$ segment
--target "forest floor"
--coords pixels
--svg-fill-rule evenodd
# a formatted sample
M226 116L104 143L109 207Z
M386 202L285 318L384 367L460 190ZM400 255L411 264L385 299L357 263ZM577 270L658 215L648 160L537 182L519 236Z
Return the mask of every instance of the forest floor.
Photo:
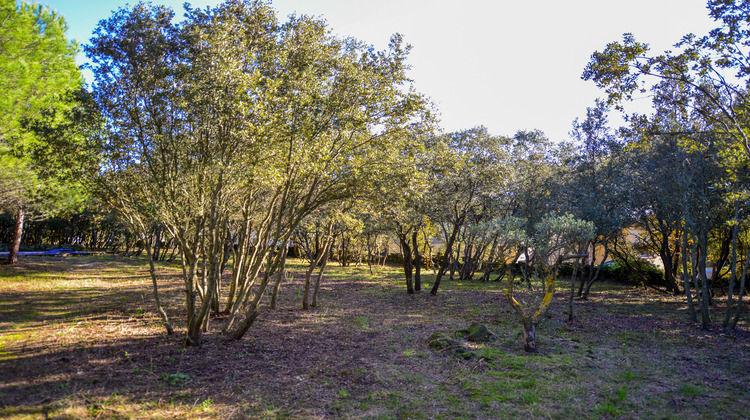
M301 310L304 265L292 260L276 311L264 306L259 319L239 342L219 333L226 318L214 318L202 347L183 348L184 314L179 267L165 264L159 267L163 299L178 327L177 335L167 336L155 313L146 261L109 256L71 256L67 257L24 257L16 267L0 266L0 417L9 418L492 418L750 418L750 336L746 312L735 335L724 334L719 325L724 303L719 298L712 314L714 325L708 332L687 321L685 299L627 285L596 284L588 301L575 301L575 321L567 322L566 291L559 291L539 329L539 353L530 355L523 352L520 320L504 299L502 284L447 281L437 297L425 292L409 297L401 276L396 268L378 268L372 276L366 267L329 267L316 309ZM435 333L451 334L476 322L483 323L499 337L495 342L464 344L476 356L469 360L429 347L429 337Z

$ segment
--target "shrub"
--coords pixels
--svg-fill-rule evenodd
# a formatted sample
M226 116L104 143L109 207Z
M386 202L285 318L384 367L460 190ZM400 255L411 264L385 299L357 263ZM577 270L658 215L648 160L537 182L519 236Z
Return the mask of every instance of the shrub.
M602 266L600 276L605 279L628 284L639 285L662 285L664 282L663 272L651 263L647 261L639 259L628 259L627 264L623 261L613 261Z
M575 262L565 262L559 265L558 271L558 275L562 277L568 277L572 275L575 266ZM578 268L578 272L577 276L579 277L583 274L584 278L588 276L589 266L585 264L579 264Z
M403 264L404 260L402 254L400 253L392 253L394 254L389 254L386 259L387 264L388 263L395 264Z

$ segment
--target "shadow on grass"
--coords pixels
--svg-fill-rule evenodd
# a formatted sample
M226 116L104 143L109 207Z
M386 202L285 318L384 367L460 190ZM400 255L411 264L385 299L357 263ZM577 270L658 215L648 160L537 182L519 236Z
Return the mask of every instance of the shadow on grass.
M21 328L37 327L77 319L84 319L109 314L114 318L126 318L134 314L153 310L153 291L148 273L142 266L142 261L104 257L81 257L50 263L49 259L28 262L23 269L15 268L1 271L0 310L0 333ZM180 285L174 281L174 270L160 269L160 292L167 300L179 297ZM58 268L47 271L39 271L48 264ZM7 276L8 271L12 271L15 276Z
M549 316L540 327L540 354L530 356L522 353L519 320L502 297L502 285L447 281L438 296L406 294L402 273L396 268L379 270L371 277L368 267L328 267L316 309L301 311L304 264L295 260L288 267L295 274L283 282L277 310L265 308L243 340L235 341L219 333L227 317L213 317L203 346L183 349L184 323L181 283L170 266L161 267L164 302L177 325L176 336L166 336L154 315L149 276L142 262L89 259L53 272L67 273L59 280L65 287L45 289L35 274L32 287L6 288L0 295L0 339L12 337L0 351L0 416L105 417L299 417L468 418L525 417L662 417L666 414L691 417L724 414L740 418L742 410L694 408L689 402L747 400L746 374L729 375L733 372L748 372L748 337L734 339L685 333L695 329L681 321L680 299L657 300L651 295L603 284L587 302L576 302L577 319L572 323L565 322L565 292L557 294ZM450 333L475 321L485 323L502 338L497 342L470 346L486 360L465 361L429 348L426 338L436 332ZM691 384L692 378L710 378L716 385ZM727 366L716 362L724 356L736 362Z

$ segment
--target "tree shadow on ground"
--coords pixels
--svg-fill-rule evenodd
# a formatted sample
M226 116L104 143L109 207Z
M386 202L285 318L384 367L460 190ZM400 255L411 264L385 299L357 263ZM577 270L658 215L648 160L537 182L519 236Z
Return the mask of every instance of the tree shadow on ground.
M552 304L550 314L540 326L540 355L530 356L522 353L518 319L505 302L500 286L482 285L482 290L472 290L469 284L447 282L440 295L406 295L403 283L389 270L386 281L359 271L332 267L321 286L318 307L308 311L300 310L304 278L297 266L282 286L276 311L264 306L260 317L242 340L236 341L220 333L227 320L225 315L213 317L202 347L183 348L184 318L180 280L162 269L163 299L178 328L174 336L167 336L154 312L147 272L141 266L126 265L144 275L139 281L106 274L99 276L100 283L57 290L3 291L0 295L0 308L14 311L12 321L2 321L0 333L0 395L0 414L64 417L148 417L179 418L200 416L249 418L268 417L490 417L531 414L530 407L543 405L549 416L591 417L596 406L611 396L615 385L637 395L627 414L639 414L637 403L657 394L657 415L677 403L679 413L692 412L686 399L676 395L677 385L707 372L716 389L697 384L692 392L702 392L705 398L725 395L743 401L748 391L736 391L746 378L730 372L749 372L747 331L731 339L716 332L702 333L681 318L681 299L670 297L658 302L648 292L605 285L586 302L576 300L574 323L566 322L566 294L561 292ZM429 348L426 338L436 332L451 333L475 321L486 323L501 340L470 348L482 357L468 362ZM93 262L82 260L89 270L102 274ZM575 397L575 408L564 404Z

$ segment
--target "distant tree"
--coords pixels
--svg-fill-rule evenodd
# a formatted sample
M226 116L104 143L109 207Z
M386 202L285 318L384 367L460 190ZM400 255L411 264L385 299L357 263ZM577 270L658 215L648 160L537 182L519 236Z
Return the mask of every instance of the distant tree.
M524 232L529 236L534 237L536 226L547 214L559 211L562 207L562 203L564 188L561 182L565 179L566 173L560 164L559 157L560 152L541 131L519 131L513 136L510 148L510 178L505 181L506 188L504 194L507 201L508 215L524 220ZM521 262L525 267L525 271L529 272L534 269L530 264L532 259L528 252L529 248L524 248ZM514 263L519 261L518 255L514 255L509 262Z
M490 135L483 126L472 129L448 134L435 139L429 147L433 162L426 168L429 179L430 189L426 198L428 215L440 229L445 242L445 248L442 262L437 272L431 294L436 295L444 275L459 263L460 253L457 247L461 239L461 233L471 221L474 225L491 220L492 216L487 211L492 198L503 191L502 183L507 179L510 168L508 164L508 139ZM478 246L482 250L478 253L483 255L485 246ZM469 246L476 247L476 243L470 242Z
M402 263L407 293L412 294L421 291L421 275L422 257L418 243L418 238L422 229L427 223L426 213L430 184L428 168L425 162L432 157L421 149L414 156L392 171L386 182L382 184L381 189L382 193L371 200L375 207L383 209L382 216L397 239L401 250Z
M637 224L645 229L644 244L655 254L660 256L664 269L664 277L667 290L675 294L680 294L680 288L676 281L680 261L679 240L682 230L682 212L679 203L678 181L680 162L682 153L675 136L654 136L642 135L633 140L626 155L628 172L628 188L635 193L630 196Z
M587 299L592 284L598 279L601 268L595 270L595 265L605 261L596 261L597 248L604 249L603 259L606 259L610 252L609 245L632 219L628 207L628 196L630 192L624 184L622 160L619 156L623 146L608 124L609 107L603 102L597 100L594 107L587 108L586 118L582 121L575 120L571 134L578 147L577 154L572 158L571 178L565 188L565 205L580 219L590 221L595 225L595 235L590 244L591 254L588 278L582 279L578 294L583 300Z

